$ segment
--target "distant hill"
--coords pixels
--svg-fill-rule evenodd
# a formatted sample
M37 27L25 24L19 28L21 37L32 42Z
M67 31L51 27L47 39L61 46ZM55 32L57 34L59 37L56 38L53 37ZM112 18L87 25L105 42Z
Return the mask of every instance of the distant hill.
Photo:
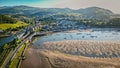
M0 7L0 14L13 14L11 15L15 14L19 14L31 16L32 15L33 16L37 16L35 15L39 16L44 15L59 14L61 14L65 13L63 14L68 13L66 14L71 13L75 13L80 14L83 16L81 17L88 18L98 18L102 19L109 18L111 14L112 15L115 14L111 11L107 9L96 7L90 7L83 9L75 10L67 8L40 8L25 6L14 6L12 7Z
M76 10L77 13L81 13L82 14L88 18L96 18L103 19L111 17L109 16L115 14L111 11L107 9L96 7L90 7L88 8Z
M36 11L40 9L36 8L25 6L14 6L12 7L3 7L5 8L1 7L0 8L0 14L33 14L33 12L36 13L34 12L38 12Z
M42 12L47 13L54 13L65 12L63 13L68 12L70 12L68 11L72 9L64 8L66 9L62 8L64 9L58 8L39 8L26 6L14 6L12 7L3 7L5 8L1 7L0 8L0 14L19 14L28 15L32 15L38 13L44 13Z

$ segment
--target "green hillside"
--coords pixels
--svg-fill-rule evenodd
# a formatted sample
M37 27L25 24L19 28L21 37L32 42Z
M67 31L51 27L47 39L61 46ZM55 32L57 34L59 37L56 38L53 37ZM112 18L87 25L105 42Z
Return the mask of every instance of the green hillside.
M28 24L25 23L20 21L18 21L14 24L7 24L9 23L4 24L0 24L0 30L13 29L19 27L27 26Z
M11 17L7 15L0 15L0 24L7 23L16 23L18 21L16 20Z
M10 17L11 16L4 15L0 15L0 30L1 30L14 29L19 27L23 27L29 25L21 21L19 21L15 19Z

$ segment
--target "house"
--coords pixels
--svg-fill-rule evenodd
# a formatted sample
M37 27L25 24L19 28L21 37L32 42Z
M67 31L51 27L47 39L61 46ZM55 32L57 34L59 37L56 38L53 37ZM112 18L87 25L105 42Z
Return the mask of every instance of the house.
M120 14L114 14L116 15L112 15L111 14L110 19L116 18L120 18Z

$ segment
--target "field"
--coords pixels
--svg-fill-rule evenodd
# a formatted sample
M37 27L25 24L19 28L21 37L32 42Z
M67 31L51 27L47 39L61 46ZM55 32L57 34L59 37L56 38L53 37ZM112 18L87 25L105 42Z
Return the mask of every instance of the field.
M29 25L20 21L16 22L18 23L12 24L7 24L9 23L5 24L0 24L0 30L2 30L11 29L9 28L13 29L19 27L25 26Z

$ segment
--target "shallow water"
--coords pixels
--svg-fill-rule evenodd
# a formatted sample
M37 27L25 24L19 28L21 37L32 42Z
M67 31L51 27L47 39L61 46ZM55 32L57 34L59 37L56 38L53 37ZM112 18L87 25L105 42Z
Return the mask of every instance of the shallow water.
M16 38L14 36L10 36L8 37L4 37L0 38L0 46L1 46L14 40Z
M33 42L33 43L36 47L37 46L41 45L45 42L60 41L67 40L120 40L120 32L114 31L95 31L91 32L82 32L72 33L62 32L51 34L45 35L47 36L37 37Z

